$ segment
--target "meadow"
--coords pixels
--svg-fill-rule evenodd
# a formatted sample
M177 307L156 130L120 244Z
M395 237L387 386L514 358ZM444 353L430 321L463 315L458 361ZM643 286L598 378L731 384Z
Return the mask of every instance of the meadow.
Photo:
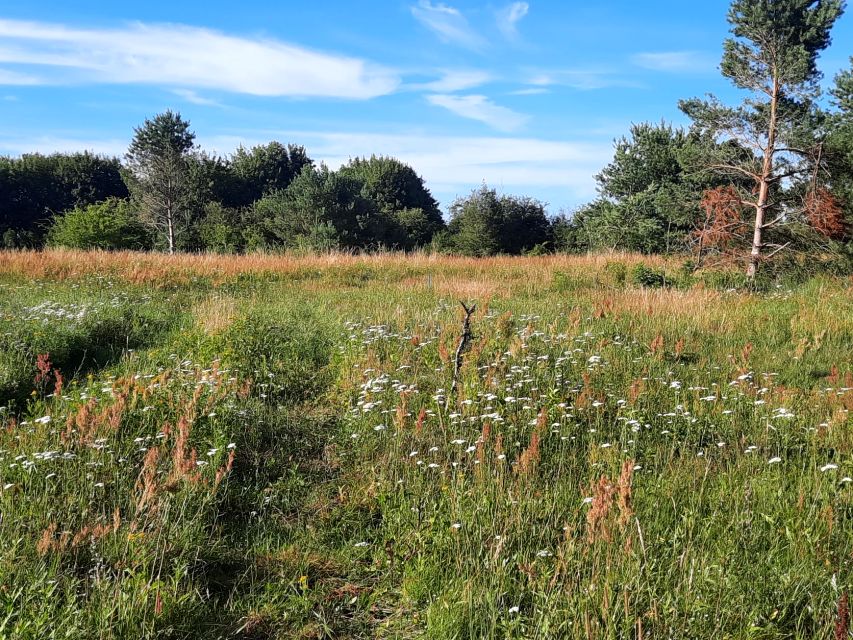
M0 252L0 638L433 638L665 638L800 639L849 637L848 591L853 581L853 279L825 277L745 288L736 274L689 274L678 260L626 254L473 259L415 255L289 257L47 252ZM464 316L459 301L477 305L455 391L454 360Z

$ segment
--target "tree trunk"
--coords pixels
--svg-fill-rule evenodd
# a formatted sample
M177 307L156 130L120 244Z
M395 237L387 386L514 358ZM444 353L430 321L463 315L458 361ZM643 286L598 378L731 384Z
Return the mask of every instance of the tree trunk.
M173 220L170 212L167 217L168 249L168 254L174 254L174 229Z
M770 105L770 115L767 144L765 148L761 175L759 183L759 190L758 199L755 205L756 211L755 225L750 258L747 270L747 276L750 280L754 279L759 267L763 245L763 234L768 200L773 173L777 128L777 111L779 95L779 85L776 73L774 69L774 79Z

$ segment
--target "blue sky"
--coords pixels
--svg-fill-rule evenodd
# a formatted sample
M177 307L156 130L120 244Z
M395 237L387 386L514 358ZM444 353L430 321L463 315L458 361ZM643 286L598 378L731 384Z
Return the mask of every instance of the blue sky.
M632 122L665 120L685 124L676 106L679 99L714 92L728 101L738 97L716 70L726 32L727 1L710 0L688 3L673 0L576 2L566 0L492 1L467 0L293 1L150 0L144 4L97 1L38 0L0 4L0 155L89 149L120 156L126 148L135 125L169 107L189 118L202 148L225 154L237 147L275 140L305 144L311 156L335 168L353 155L390 154L412 164L444 206L484 181L505 192L535 196L549 203L552 212L577 206L595 196L594 174L611 158L613 139L625 133ZM833 33L834 43L820 61L828 81L853 55L853 14L842 16Z

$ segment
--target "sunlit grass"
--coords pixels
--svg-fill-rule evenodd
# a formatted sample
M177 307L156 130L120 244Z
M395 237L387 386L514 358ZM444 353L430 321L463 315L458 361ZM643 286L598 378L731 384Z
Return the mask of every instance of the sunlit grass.
M812 638L833 636L839 602L851 583L853 472L853 358L853 307L849 280L821 279L760 294L711 287L704 278L684 275L677 261L645 260L649 268L666 272L669 286L650 289L634 284L630 270L645 258L624 255L473 260L430 256L230 257L48 252L0 254L0 421L0 536L0 637L342 638ZM479 304L457 394L448 399L461 316L458 298Z

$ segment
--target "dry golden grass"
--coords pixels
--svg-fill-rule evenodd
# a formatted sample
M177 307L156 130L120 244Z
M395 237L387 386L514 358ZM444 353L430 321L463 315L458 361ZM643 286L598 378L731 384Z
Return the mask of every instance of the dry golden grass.
M206 334L211 335L219 334L229 327L239 314L240 302L230 297L226 298L215 296L204 300L193 308L193 315L198 325Z
M255 254L242 256L229 256L210 254L182 254L170 256L156 253L48 250L44 251L0 251L0 272L30 278L60 280L71 280L96 275L112 277L129 283L180 284L199 277L221 282L241 276L287 276L309 271L326 270L375 269L385 277L401 279L419 274L442 273L445 285L450 291L462 287L454 277L477 282L517 280L533 286L550 282L555 272L562 271L586 274L600 270L607 262L618 260L629 266L642 262L658 268L676 263L664 258L620 253L572 256L465 258L416 253L410 254L395 253L362 255L339 253L302 257L286 255Z

